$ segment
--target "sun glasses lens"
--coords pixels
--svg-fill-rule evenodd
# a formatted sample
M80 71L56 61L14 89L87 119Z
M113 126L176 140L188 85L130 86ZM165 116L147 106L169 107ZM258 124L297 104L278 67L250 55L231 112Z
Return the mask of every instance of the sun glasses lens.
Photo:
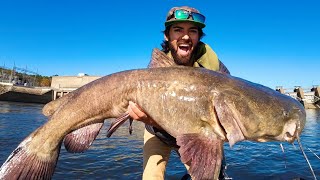
M191 12L191 13L185 10L181 9L180 10L176 10L174 13L175 18L178 19L185 20L183 19L188 19L190 14L191 14L192 17L194 21L201 22L199 23L204 23L205 21L205 16L202 15L202 14Z
M192 16L194 21L200 22L203 23L205 22L205 16L202 15L198 13L193 13L191 14Z
M175 13L175 18L178 19L187 19L189 16L189 12L184 10L177 10L173 13Z

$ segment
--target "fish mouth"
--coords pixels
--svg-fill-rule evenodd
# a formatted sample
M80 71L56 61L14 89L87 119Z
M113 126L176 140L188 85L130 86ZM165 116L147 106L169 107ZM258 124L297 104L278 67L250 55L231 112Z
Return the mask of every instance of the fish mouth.
M293 122L294 123L289 122L291 123L287 123L284 128L284 140L291 143L295 140L297 136L298 128L297 123Z
M299 125L299 122L293 121L289 121L291 122L286 123L283 129L283 131L280 136L276 137L276 140L285 141L291 143L293 143L297 138L301 132L302 130Z
M282 133L282 140L287 142L292 143L297 139L298 139L304 128L306 120L306 115L304 109L300 109L303 108L299 102L298 101L300 108L293 108L290 114L292 115L288 117L291 117L289 121L284 125Z
M299 128L298 122L294 121L291 121L285 124L283 129L281 133L277 136L271 135L265 135L257 139L258 142L277 141L283 141L291 143L293 143L297 138L301 132L301 128Z
M297 137L296 133L293 134L295 135L292 135L288 132L286 132L284 137L285 141L290 142L288 143L293 143Z

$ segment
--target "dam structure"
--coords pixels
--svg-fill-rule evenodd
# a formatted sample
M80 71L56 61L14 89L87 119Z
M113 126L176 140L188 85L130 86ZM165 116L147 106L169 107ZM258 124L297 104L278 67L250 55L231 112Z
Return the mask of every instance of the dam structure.
M101 76L89 76L81 73L77 76L54 76L53 75L51 84L52 94L52 100L54 100L61 97L78 88L97 79L103 77Z
M25 102L23 103L39 103L44 104L50 102L52 99L52 91L50 87L28 87L24 86L16 85L12 83L6 83L0 82L0 101Z
M281 86L277 86L275 90L283 94L290 96L298 101L303 104L306 109L320 109L320 94L319 96L320 90L320 86L317 86L315 85L311 88L303 88L299 86L296 86L292 89L286 89Z
M14 65L12 69L7 67L4 65L0 67L0 101L24 102L25 103L40 103L44 104L50 102L52 99L52 92L49 81L49 77L48 80L47 87L40 87L39 82L35 79L41 76L36 72L32 71L27 68L19 68Z

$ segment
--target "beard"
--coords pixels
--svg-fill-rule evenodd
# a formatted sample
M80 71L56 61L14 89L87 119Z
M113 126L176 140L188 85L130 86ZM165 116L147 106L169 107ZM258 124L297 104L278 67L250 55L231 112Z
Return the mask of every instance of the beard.
M192 47L192 43L193 42L189 41L179 40L176 45L174 45L169 42L169 48L171 52L171 54L176 64L181 65L192 66L193 64L192 60L191 59L193 53L193 49L195 48L192 48L188 51L191 51L186 55L182 55L178 53L179 48L179 44L188 44Z

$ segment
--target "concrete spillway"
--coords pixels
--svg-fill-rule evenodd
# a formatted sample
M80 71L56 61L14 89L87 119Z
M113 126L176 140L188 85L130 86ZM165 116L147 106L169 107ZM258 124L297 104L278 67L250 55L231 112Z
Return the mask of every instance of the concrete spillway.
M50 102L52 99L52 90L51 88L33 87L17 86L10 83L1 83L0 86L0 101L10 101L17 102L36 103L40 103L44 104Z

